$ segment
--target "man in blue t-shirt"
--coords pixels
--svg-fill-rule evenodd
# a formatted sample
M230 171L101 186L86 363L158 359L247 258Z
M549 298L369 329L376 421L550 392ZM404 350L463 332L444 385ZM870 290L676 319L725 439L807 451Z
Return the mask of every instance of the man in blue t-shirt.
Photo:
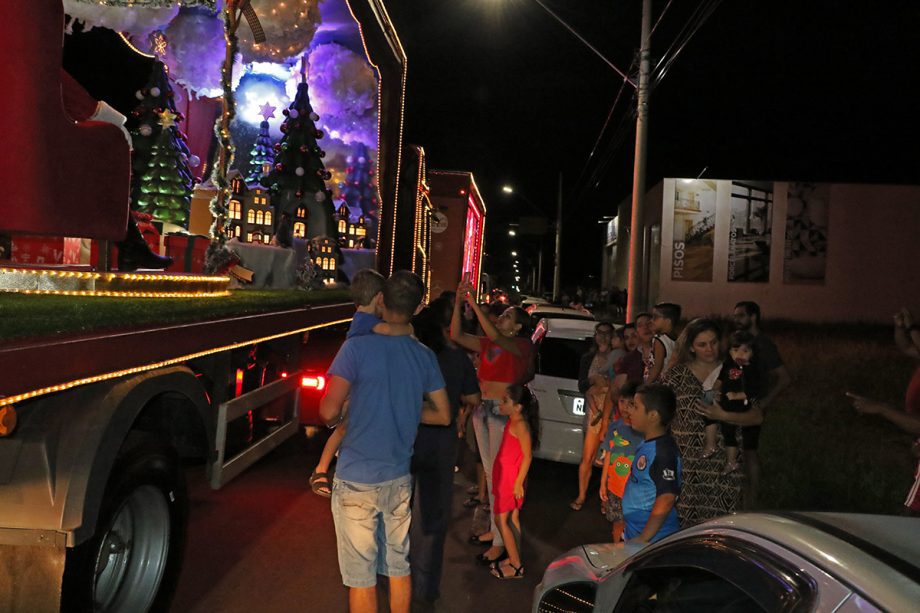
M676 443L667 430L676 410L676 400L673 391L665 385L651 384L640 387L636 394L634 406L631 416L633 429L643 433L645 439L636 450L623 498L623 512L625 524L624 536L626 540L641 543L655 542L679 530L676 502L681 486L681 457Z
M370 334L346 340L329 369L330 382L320 405L320 415L329 426L340 420L345 399L349 401L349 423L341 448L333 485L332 507L337 539L339 564L344 584L349 587L349 603L351 611L376 611L376 574L389 575L390 611L408 611L411 594L410 566L408 561L411 487L410 460L419 422L448 426L451 420L449 400L436 358L432 351L411 337ZM424 295L424 285L416 274L399 270L386 281L383 294L383 321L395 325L408 324Z

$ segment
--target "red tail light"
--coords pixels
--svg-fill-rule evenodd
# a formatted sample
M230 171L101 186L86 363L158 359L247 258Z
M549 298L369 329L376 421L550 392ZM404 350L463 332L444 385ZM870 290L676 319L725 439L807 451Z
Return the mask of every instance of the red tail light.
M326 384L326 380L324 376L304 376L302 379L302 388L311 388L320 391L324 389Z

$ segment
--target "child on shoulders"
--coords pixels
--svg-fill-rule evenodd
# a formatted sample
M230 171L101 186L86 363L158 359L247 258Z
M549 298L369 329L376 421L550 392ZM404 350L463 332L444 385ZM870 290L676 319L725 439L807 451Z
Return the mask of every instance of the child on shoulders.
M412 325L397 325L383 322L381 318L382 300L385 278L374 269L361 269L351 278L350 293L356 305L356 312L346 334L346 340L374 333L393 336L408 335L413 333ZM311 490L318 495L329 498L332 492L332 481L329 474L330 466L346 434L347 416L347 403L343 410L341 422L337 425L324 446L320 459L309 479Z
M605 515L612 524L612 541L616 543L622 540L624 526L622 500L636 450L643 440L642 435L631 428L631 416L637 385L629 381L619 392L617 403L617 410L608 427L602 446L606 453L599 492Z
M659 384L641 386L636 393L633 410L631 414L632 428L644 435L644 440L637 449L625 489L622 503L625 526L624 536L627 541L641 543L655 542L679 530L676 502L680 493L682 461L676 442L669 432L669 425L676 411L676 399L674 393L669 387Z

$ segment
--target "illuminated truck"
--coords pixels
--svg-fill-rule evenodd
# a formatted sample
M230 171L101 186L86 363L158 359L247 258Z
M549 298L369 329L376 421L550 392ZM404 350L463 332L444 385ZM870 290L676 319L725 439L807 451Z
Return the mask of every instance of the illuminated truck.
M455 290L462 277L468 279L478 294L482 294L482 261L486 215L486 207L471 172L432 170L427 175L429 191L428 196L432 205L430 251L431 255L430 286L431 296L436 297L444 290Z
M302 370L310 362L309 331L349 321L354 311L346 290L228 293L226 276L197 274L111 273L104 267L54 265L54 246L39 261L0 264L0 530L0 611L94 610L139 612L165 609L180 571L188 508L181 466L188 461L203 462L211 487L218 488L298 431L300 387L317 383ZM129 151L120 130L106 123L71 121L62 110L59 49L64 19L59 0L36 0L15 4L4 23L0 50L6 58L0 77L19 88L0 102L4 146L0 177L11 196L0 205L0 234L12 235L12 245L27 245L21 234L63 236L88 219L105 219L82 236L103 241L98 256L104 261L108 241L125 232ZM339 26L358 38L379 85L376 166L377 222L392 232L379 238L370 259L385 275L392 271L393 250L413 237L403 235L394 225L401 141L406 58L382 0L327 0L338 9L323 25L327 36ZM91 179L103 187L90 194L80 184Z

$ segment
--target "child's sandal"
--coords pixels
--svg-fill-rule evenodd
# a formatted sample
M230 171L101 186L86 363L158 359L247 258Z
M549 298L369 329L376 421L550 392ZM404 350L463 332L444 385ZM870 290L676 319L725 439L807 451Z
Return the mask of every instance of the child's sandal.
M717 447L706 450L704 448L704 450L701 456L702 459L709 459L715 456L718 452L718 448Z
M516 567L512 564L509 563L507 566L495 565L491 568L491 574L495 577L502 580L520 579L524 577L524 570L523 565ZM508 568L513 569L513 574L505 574L505 569Z

